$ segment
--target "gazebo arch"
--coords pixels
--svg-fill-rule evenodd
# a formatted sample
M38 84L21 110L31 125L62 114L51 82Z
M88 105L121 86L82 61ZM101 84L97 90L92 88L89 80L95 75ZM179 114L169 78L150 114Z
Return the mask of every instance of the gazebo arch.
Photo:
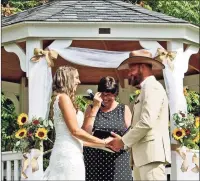
M134 5L120 1L105 1L101 0L95 1L90 0L86 1L61 1L51 2L2 19L2 80L19 83L22 77L27 77L27 82L23 82L22 90L27 84L29 89L29 100L28 104L30 117L34 108L36 116L45 116L39 110L39 108L34 107L34 101L31 101L36 94L30 87L35 86L33 81L34 77L32 73L36 65L29 60L34 56L34 48L44 49L56 44L62 49L68 49L68 47L102 50L111 54L115 51L123 53L142 49L146 49L154 53L155 56L157 48L161 47L169 51L174 51L178 52L177 69L176 76L168 70L168 72L164 72L165 77L171 75L170 79L174 84L178 82L180 83L176 93L183 87L183 80L184 74L189 75L198 74L199 70L199 28L191 24L186 21L155 12L150 11ZM117 71L115 66L108 68L103 66L100 68L84 63L84 60L78 64L73 63L73 60L66 60L59 55L52 70L53 74L59 66L66 64L76 67L79 71L82 84L79 93L83 93L87 89L85 86L91 85L96 85L99 80L102 76L109 75L119 80L121 84L120 91L120 97L124 103L128 103L128 95L132 90L127 81L127 71ZM178 102L176 106L170 107L171 114L179 109L183 99L182 91L180 100L172 96L171 100ZM163 79L163 73L154 71L154 75L159 79ZM166 87L169 96L171 96L172 87ZM175 173L172 179L176 179L177 175ZM179 67L183 67L185 69L180 71ZM23 94L20 99L24 100ZM171 166L176 168L175 164ZM24 109L22 105L21 111Z

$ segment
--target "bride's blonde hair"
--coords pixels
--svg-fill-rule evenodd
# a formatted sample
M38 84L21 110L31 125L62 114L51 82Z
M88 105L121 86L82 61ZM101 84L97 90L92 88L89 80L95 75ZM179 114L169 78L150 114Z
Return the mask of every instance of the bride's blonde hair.
M53 89L52 99L50 113L50 118L53 118L53 105L55 98L59 93L63 93L67 94L70 98L76 110L78 109L78 108L75 102L75 89L74 91L75 83L75 76L77 72L77 69L74 68L69 66L60 66L55 73L53 80L53 85L52 89Z

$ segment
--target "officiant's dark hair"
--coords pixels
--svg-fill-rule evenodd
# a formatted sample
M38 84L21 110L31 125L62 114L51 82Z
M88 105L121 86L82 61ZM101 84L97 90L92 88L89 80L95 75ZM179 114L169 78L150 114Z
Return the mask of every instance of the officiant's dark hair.
M117 81L116 83L116 81L113 77L109 76L105 76L107 77L104 77L99 81L98 86L98 92L105 92L115 94L117 96L119 92L119 86Z

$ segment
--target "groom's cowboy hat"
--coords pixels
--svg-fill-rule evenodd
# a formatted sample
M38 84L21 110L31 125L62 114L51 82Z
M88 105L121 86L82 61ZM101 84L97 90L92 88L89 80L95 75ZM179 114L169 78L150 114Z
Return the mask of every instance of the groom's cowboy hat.
M164 64L163 64L159 61L153 58L152 59L152 55L149 51L145 50L136 50L138 51L134 51L130 52L129 56L130 57L125 60L118 66L118 70L129 69L129 66L132 64L148 64L152 65L152 69L155 70L160 70L165 68Z

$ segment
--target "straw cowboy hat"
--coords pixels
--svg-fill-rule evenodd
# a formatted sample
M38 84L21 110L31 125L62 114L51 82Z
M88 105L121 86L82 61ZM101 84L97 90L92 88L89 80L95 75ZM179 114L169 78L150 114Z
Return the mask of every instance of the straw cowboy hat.
M129 69L129 65L134 64L150 64L152 65L152 69L155 70L160 70L165 68L164 64L163 64L159 61L153 58L152 59L152 55L149 51L145 50L136 50L138 51L134 51L130 52L129 56L130 57L125 60L118 66L118 70Z

